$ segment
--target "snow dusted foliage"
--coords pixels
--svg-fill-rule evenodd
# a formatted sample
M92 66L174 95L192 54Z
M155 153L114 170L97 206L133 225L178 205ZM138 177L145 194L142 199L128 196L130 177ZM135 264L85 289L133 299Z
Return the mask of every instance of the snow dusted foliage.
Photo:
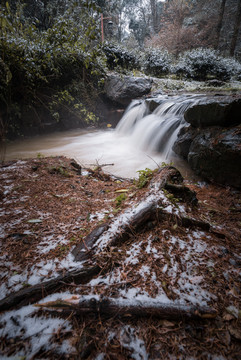
M174 66L172 71L178 75L184 76L190 78L197 80L205 80L209 78L216 78L222 80L228 80L232 78L241 79L241 64L233 58L224 58L220 56L218 52L213 49L205 48L198 48L184 53L179 56L178 63Z
M167 50L158 48L149 48L145 51L144 55L144 59L143 66L145 73L154 76L158 77L165 74L169 73L172 61L172 57Z
M116 43L107 43L103 48L103 50L106 56L107 61L107 65L109 69L113 70L117 67L122 67L120 68L131 70L135 68L139 68L139 63L138 58L134 51L130 51L124 47Z

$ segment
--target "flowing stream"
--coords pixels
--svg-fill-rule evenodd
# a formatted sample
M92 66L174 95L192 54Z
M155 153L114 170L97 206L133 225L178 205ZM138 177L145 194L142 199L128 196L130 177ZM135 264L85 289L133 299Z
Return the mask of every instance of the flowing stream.
M159 105L151 115L147 101L133 101L128 108L116 128L117 129L95 130L82 130L78 129L39 136L27 139L15 141L7 145L5 160L20 159L34 157L39 154L46 156L64 155L73 158L84 166L96 164L112 164L104 167L105 171L121 176L128 177L132 177L137 176L137 171L147 167L153 169L163 162L168 163L173 162L181 171L184 177L191 176L192 173L185 162L178 158L171 149L177 137L179 130L185 125L184 112L191 104L199 102L201 98L199 95L183 95L174 97L160 96L158 100Z

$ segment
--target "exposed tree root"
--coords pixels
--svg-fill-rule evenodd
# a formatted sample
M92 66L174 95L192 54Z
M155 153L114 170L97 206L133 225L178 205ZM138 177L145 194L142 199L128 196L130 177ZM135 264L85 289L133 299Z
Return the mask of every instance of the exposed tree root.
M167 182L165 185L165 189L172 193L173 194L179 199L185 202L185 201L191 204L192 205L197 205L198 201L196 197L196 193L188 188L187 186L176 184L172 184Z

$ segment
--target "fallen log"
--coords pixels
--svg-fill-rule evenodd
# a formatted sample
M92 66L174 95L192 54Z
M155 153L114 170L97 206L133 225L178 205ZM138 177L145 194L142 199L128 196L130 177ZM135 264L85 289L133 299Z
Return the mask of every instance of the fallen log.
M75 259L79 261L88 259L95 254L100 254L102 250L108 246L115 246L126 241L129 237L142 230L147 223L154 220L161 221L162 217L167 217L178 223L182 226L192 226L199 227L205 230L210 230L210 224L197 219L187 217L185 213L176 212L172 213L159 206L161 205L170 206L170 202L167 201L163 192L161 191L167 182L178 184L183 180L178 170L172 167L166 167L161 169L149 185L149 191L147 197L136 206L129 208L110 224L104 224L94 229L74 251ZM77 284L85 283L91 279L101 271L100 267L96 265L91 267L67 272L65 275L50 280L18 291L8 296L0 301L0 311L8 310L14 308L18 308L24 305L36 302L47 295L52 293L60 289L67 284L73 282ZM177 209L173 204L173 210Z
M81 269L76 269L68 272L63 275L57 277L48 281L25 288L11 294L0 301L0 312L3 311L19 308L26 305L31 304L47 296L47 295L59 290L65 285L74 281L77 285L78 284L86 283L101 271L100 266L92 266L92 267Z
M160 221L164 217L173 218L174 221L185 227L197 227L206 230L210 230L210 224L198 219L188 217L185 213L183 214L177 211L175 207L165 196L164 192L162 191L168 184L168 188L176 189L189 195L192 199L195 195L192 191L188 192L189 188L181 186L183 179L179 171L173 167L169 166L159 170L148 186L149 190L145 199L140 202L137 206L135 205L129 208L118 217L108 226L107 224L99 225L85 238L84 242L88 248L88 252L84 247L83 243L78 244L72 252L75 258L75 261L86 260L95 253L97 253L107 246L117 246L129 239L133 235L143 230L144 226L149 222L156 220ZM172 206L174 212L173 214L163 208L161 205Z
M35 306L52 310L60 310L73 312L77 314L84 315L92 314L105 315L112 317L147 317L171 319L197 318L210 319L217 317L217 311L214 309L207 306L187 305L172 303L162 303L152 299L144 302L131 300L107 298L100 299L95 297L91 298L84 296L73 296L72 298L64 300L58 299L60 300L35 305Z

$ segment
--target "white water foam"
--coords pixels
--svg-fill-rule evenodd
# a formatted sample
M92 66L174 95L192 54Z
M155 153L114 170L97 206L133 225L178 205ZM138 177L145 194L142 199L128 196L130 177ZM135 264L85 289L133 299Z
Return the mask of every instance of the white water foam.
M133 101L127 109L115 130L110 129L102 130L84 130L76 129L70 131L41 136L14 142L7 147L6 160L18 158L26 158L33 157L40 153L47 156L62 155L69 157L75 158L78 162L87 167L91 164L115 164L110 166L105 166L104 170L113 174L126 177L137 177L137 171L147 168L153 169L163 162L172 162L181 170L184 177L192 174L186 165L184 161L180 161L172 151L172 147L176 139L180 128L185 125L184 114L185 110L192 104L200 101L205 97L198 95L185 95L168 97L166 94L155 99L160 104L151 115L147 103L151 100L145 101L138 100Z

